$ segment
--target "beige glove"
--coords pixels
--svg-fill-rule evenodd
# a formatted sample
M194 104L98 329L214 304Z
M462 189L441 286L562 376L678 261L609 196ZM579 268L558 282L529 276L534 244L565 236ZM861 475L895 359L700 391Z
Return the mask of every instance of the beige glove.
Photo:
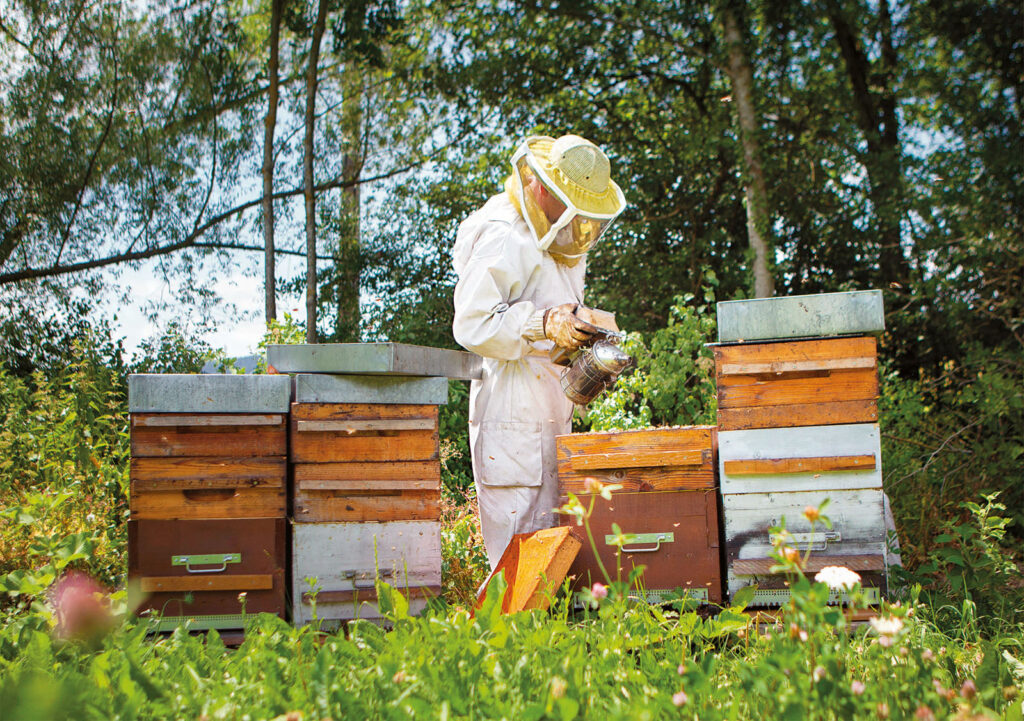
M577 348L589 341L598 328L576 316L575 312L577 307L576 303L568 303L548 309L544 315L544 335L558 346L567 349Z

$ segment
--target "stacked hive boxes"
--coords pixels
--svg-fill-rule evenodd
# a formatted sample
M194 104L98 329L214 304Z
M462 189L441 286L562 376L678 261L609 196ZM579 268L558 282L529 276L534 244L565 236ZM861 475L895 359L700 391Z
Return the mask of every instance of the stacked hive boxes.
M129 378L129 404L131 431L129 551L129 579L138 583L146 597L139 611L150 609L161 614L160 630L168 630L188 619L192 628L242 629L244 613L266 612L285 615L287 417L291 385L286 377L226 375L134 375Z
M602 564L615 580L617 548L613 522L630 538L622 547L621 564L624 581L634 566L647 566L640 585L647 601L657 602L681 589L703 601L722 602L722 590L719 547L719 518L715 477L715 428L709 425L632 431L570 434L557 437L558 478L563 499L572 491L588 507L593 499L594 509L589 522ZM592 549L585 543L569 571L577 590L605 580ZM588 479L624 486L607 500L589 495ZM565 518L563 524L575 523L572 518Z
M469 378L479 374L479 360L467 353L389 343L270 346L267 361L279 372L296 372L290 427L290 462L293 476L292 607L294 623L307 623L315 617L330 625L354 618L379 619L375 583L378 577L402 591L410 601L410 612L418 612L441 588L440 513L439 406L447 402L447 377Z
M754 583L758 586L752 605L776 605L789 598L782 577L770 575L772 540L769 530L784 521L797 549L811 549L809 573L828 565L843 565L860 573L871 597L877 598L885 583L885 543L879 430L877 422L878 385L876 339L868 335L884 329L880 290L727 302L718 304L719 342L714 348L718 389L719 457L729 594ZM818 507L826 497L832 502L826 511L833 526L811 525L803 513L806 506Z

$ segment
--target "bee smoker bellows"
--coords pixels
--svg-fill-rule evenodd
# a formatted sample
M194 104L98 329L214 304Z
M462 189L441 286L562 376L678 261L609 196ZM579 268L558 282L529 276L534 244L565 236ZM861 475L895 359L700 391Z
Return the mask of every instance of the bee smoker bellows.
M618 375L632 363L632 358L613 342L601 339L591 347L583 348L562 374L561 385L566 396L577 405L586 405L604 390L614 385Z

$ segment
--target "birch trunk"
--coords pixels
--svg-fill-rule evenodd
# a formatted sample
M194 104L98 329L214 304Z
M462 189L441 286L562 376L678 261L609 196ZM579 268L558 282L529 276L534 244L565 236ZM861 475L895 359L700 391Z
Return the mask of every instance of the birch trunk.
M265 119L264 152L262 171L263 179L263 198L262 203L264 231L265 261L265 315L268 328L272 320L276 320L276 284L273 191L274 157L274 142L278 97L279 40L283 0L272 0L270 28L268 74L269 78L268 107Z
M325 27L327 7L327 0L319 0L316 22L314 27L308 63L306 83L305 131L304 144L304 182L307 270L306 296L307 324L306 341L311 344L317 343L317 285L316 262L316 210L313 165L315 118L315 106L318 78L318 64L321 42Z

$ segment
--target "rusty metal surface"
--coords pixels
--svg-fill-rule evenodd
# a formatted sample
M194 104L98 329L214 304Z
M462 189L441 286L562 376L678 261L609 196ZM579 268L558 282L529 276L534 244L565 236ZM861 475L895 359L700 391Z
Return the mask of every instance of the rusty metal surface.
M239 588L211 591L179 591L150 593L137 609L141 611L151 609L167 616L219 615L242 613L243 604L238 594L245 589L244 605L246 613L266 612L281 615L285 612L286 519L194 520L133 520L128 523L129 582L143 583L143 579L181 579L186 582L217 576L221 585L231 586L231 578L270 577L271 589L247 590L244 582L238 583ZM222 571L217 563L199 563L192 565L180 562L179 558L228 554L240 554L238 562L225 563Z
M624 546L621 560L623 581L634 566L647 566L641 582L646 591L681 588L685 590L707 589L709 600L721 603L723 590L719 550L719 533L717 493L710 490L624 493L613 493L610 502L596 497L590 528L598 547L600 558L613 580L616 572L616 547L607 543L606 536L612 534L612 523L617 523L625 534L672 534L672 540L660 543L647 539ZM574 590L586 587L596 581L605 582L589 543L585 542L568 574L575 575ZM573 519L563 519L563 525L572 524ZM583 497L584 506L589 505L589 497Z

